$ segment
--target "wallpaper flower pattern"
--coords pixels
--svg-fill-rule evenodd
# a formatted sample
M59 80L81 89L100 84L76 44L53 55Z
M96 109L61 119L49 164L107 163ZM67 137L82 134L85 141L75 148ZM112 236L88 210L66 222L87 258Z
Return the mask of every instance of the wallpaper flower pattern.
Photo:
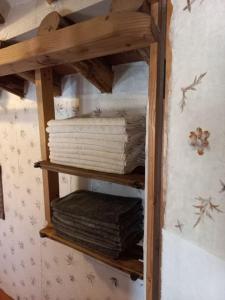
M170 230L191 241L213 254L225 260L225 238L224 234L225 218L225 186L224 182L225 174L224 168L225 162L225 124L224 120L225 108L224 103L225 87L224 83L225 73L225 61L222 57L225 52L224 34L225 22L224 16L225 12L224 0L211 1L185 0L181 1L173 0L173 10L171 34L171 40L173 57L172 66L171 92L169 100L168 151L168 168L167 201L165 229ZM187 143L187 133L189 133L189 143Z
M0 287L17 300L126 300L144 299L144 292L143 281L139 280L134 282L126 275L72 249L47 239L40 239L38 231L46 225L45 221L43 199L42 174L40 170L33 168L33 162L40 160L40 152L37 111L34 88L30 86L26 100L22 100L12 95L2 92L0 103L0 162L2 166L6 220L0 220ZM147 95L147 66L143 63L128 67L117 67L117 85L114 89L114 93L110 96L99 94L97 90L86 82L82 82L83 91L79 98L75 93L74 85L80 78L69 78L65 84L63 97L55 99L57 118L63 118L76 114L78 105L78 98L81 100L80 109L85 112L92 111L97 107L101 109L124 108L130 107L143 109L146 103ZM118 185L96 181L89 181L63 174L60 174L60 193L63 195L75 189L79 183L80 188L87 187L92 190L144 197L143 192L135 189L122 187ZM130 75L135 73L135 79Z

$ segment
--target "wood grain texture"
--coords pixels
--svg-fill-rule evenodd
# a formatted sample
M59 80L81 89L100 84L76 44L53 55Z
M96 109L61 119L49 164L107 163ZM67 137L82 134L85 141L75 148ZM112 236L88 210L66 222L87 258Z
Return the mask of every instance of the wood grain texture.
M114 74L111 66L107 64L101 59L99 58L90 60L83 61L68 65L76 70L75 71L79 73L83 76L97 88L102 92L107 93L111 93L113 84ZM38 30L38 36L43 35L57 30L65 27L71 25L67 20L62 17L58 12L54 11L47 15L43 20Z
M5 291L0 290L0 300L14 300L9 296L4 292Z
M103 93L111 93L112 91L113 86L114 74L111 67L105 63L104 62L101 58L95 58L97 59L88 60L75 63L73 65L76 71L84 77Z
M147 230L146 237L147 235L146 274L147 300L160 300L161 294L161 257L163 207L163 186L162 181L163 171L163 137L164 113L164 93L165 83L164 79L165 71L165 64L166 18L166 14L167 4L166 0L162 0L157 4L152 4L151 10L156 22L158 22L160 30L160 37L159 42L151 45L150 50L150 73L149 92L148 115L148 157L147 180Z
M53 78L52 71L49 67L45 69L35 71L35 80L36 86L37 100L39 123L40 138L41 150L41 155L42 159L46 160L49 156L48 139L48 135L46 131L47 123L49 120L54 119L55 115L54 109L53 86ZM46 220L51 224L51 219L50 202L59 196L59 187L58 174L43 169L43 186L44 190L45 212Z
M0 50L0 76L42 68L67 63L75 62L127 51L147 47L151 43L155 41L155 26L151 19L151 17L145 14L137 12L126 12L122 13L113 13L106 16L93 18L93 19L52 32L48 34L34 38Z
M9 76L0 77L0 87L8 92L20 97L21 98L23 98L25 94L25 80L15 75L7 75Z
M138 11L143 5L145 1L145 0L112 0L111 11L114 12L131 11Z
M140 189L144 189L145 182L145 178L144 173L142 170L134 172L130 174L123 175L110 173L101 172L97 171L84 169L68 166L67 166L51 163L47 161L36 162L35 167L37 167L54 172L64 173L92 179L96 179L109 182L117 183L123 185L129 186Z
M57 235L53 227L49 226L40 231L40 236L43 237L47 237L53 240L70 247L78 251L94 258L112 267L120 270L131 275L134 278L143 278L143 264L140 260L132 258L128 258L120 259L115 260L107 257L93 250L86 248L83 247L73 242L64 239L58 236Z

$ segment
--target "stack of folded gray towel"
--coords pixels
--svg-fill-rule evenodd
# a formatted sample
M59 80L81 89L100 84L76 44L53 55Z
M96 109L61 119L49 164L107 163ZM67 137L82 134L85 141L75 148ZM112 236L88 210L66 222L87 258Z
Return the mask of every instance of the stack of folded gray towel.
M88 116L79 117L63 120L52 120L48 122L47 131L49 134L50 161L54 163L105 172L121 174L131 173L137 166L144 166L145 156L145 118L142 116L117 117L101 116L97 117L88 115Z
M62 198L57 199L52 202L52 210L53 214L52 218L52 222L57 234L65 239L73 241L80 245L94 250L112 258L119 258L126 250L135 245L143 238L143 211L142 200L138 198L131 198L111 195L88 191L82 190L72 193Z

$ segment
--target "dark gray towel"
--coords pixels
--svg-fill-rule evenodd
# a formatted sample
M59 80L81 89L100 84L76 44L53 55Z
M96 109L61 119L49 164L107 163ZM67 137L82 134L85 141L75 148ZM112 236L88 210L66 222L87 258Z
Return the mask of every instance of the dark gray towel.
M84 218L84 221L88 221L91 219L105 223L118 224L123 220L127 218L134 212L142 205L142 200L138 198L134 198L117 196L81 190L72 193L62 198L57 199L52 201L52 205L53 211L59 212L63 212L69 215Z
M58 221L58 219L53 216L52 221L53 224L55 228L60 230L63 232L67 233L67 232L76 237L80 236L84 236L87 239L97 241L103 244L107 244L113 247L114 246L119 247L119 249L127 248L126 247L126 245L131 243L130 242L134 240L133 236L135 236L137 232L144 234L143 233L143 227L141 223L139 221L134 224L126 231L122 237L119 233L115 234L112 234L104 231L104 228L96 230L97 229L90 230L88 229L84 226L77 227L71 226L60 221Z
M56 228L56 234L63 238L68 240L73 241L79 245L83 246L103 254L107 256L111 257L115 259L119 258L122 254L132 246L134 245L132 244L127 245L127 248L121 251L122 250L118 250L112 247L108 247L107 245L95 242L92 242L88 240L83 239L80 239L69 233L68 232L66 233ZM141 238L141 234L137 233L136 240L140 240Z
M131 217L122 223L124 224L119 224L112 226L114 224L109 224L98 221L86 219L86 222L82 219L76 218L76 216L72 216L67 214L56 212L53 213L54 217L60 222L64 223L73 227L74 225L74 227L78 226L79 227L83 226L91 230L98 230L102 231L104 227L104 231L110 234L115 235L117 234L124 235L131 226L131 224L138 222L143 225L143 211L142 209L138 211L137 211L135 215L133 216L129 216Z
M96 252L98 252L104 254L104 255L114 259L118 259L120 257L121 253L118 251L113 250L108 248L106 248L103 246L95 245L95 247L92 243L81 241L77 239L73 236L71 236L60 231L56 229L56 234L64 239L74 242L79 245L86 248L92 249Z
M82 246L95 250L113 258L117 258L128 249L136 245L143 237L143 213L142 200L138 198L133 198L117 196L81 190L70 194L60 199L57 199L52 202L53 217L52 222L56 231L61 237L74 241Z

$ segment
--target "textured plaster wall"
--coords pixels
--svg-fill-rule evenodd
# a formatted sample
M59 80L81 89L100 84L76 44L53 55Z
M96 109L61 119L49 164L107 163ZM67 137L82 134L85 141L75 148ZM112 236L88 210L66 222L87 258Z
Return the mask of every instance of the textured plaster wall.
M166 200L166 215L164 235L163 266L163 300L170 300L200 300L220 300L225 299L225 290L224 286L225 274L225 236L224 232L225 224L225 173L224 169L225 161L225 104L225 86L224 82L225 74L225 37L224 33L225 23L225 6L223 0L207 1L190 1L190 8L183 10L189 1L183 0L174 0L170 36L172 47L172 67L171 90L169 98L168 151L168 182ZM198 128L206 131L201 134Z

